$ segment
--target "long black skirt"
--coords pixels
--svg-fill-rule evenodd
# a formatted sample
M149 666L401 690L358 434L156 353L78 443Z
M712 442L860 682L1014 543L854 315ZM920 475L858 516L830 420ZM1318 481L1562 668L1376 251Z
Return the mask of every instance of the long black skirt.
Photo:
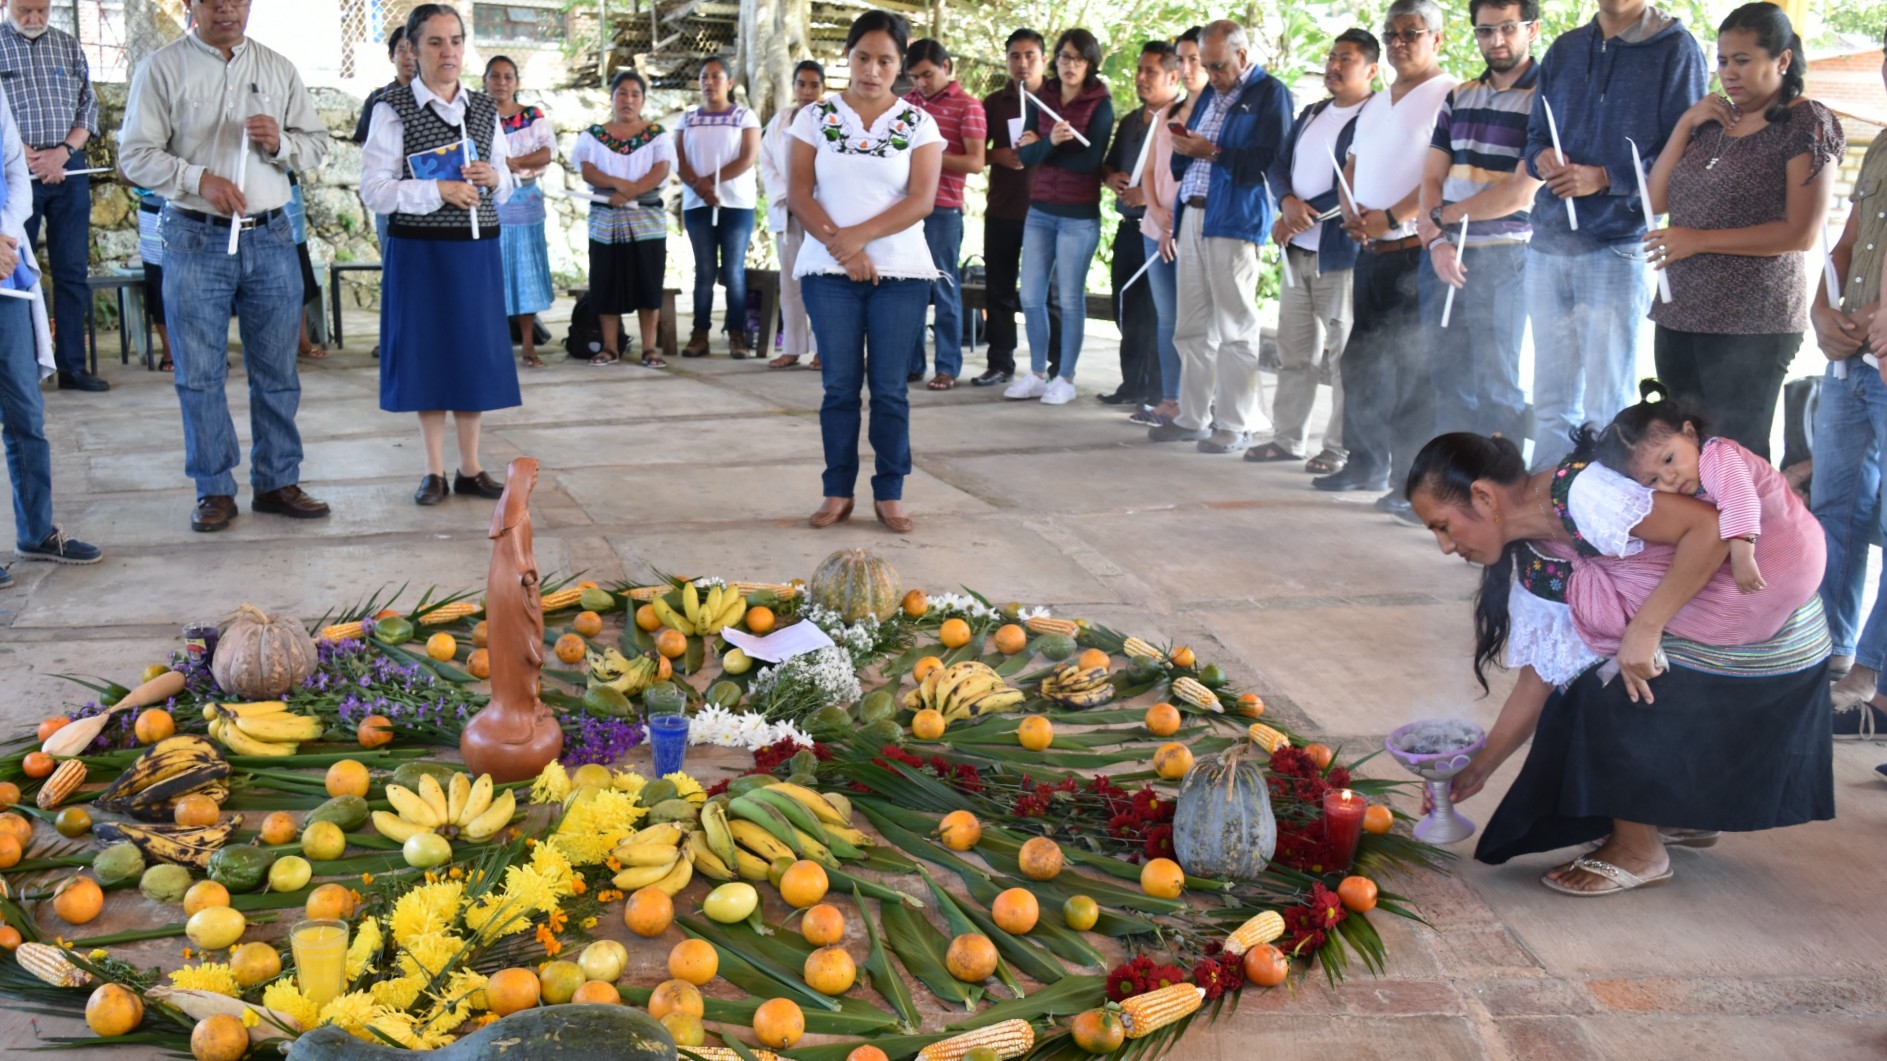
M1826 660L1804 670L1778 676L1735 678L1674 666L1651 682L1655 703L1632 703L1618 678L1602 687L1595 666L1546 702L1523 768L1483 832L1474 857L1489 864L1593 841L1611 832L1613 819L1684 829L1755 831L1834 818L1828 670Z

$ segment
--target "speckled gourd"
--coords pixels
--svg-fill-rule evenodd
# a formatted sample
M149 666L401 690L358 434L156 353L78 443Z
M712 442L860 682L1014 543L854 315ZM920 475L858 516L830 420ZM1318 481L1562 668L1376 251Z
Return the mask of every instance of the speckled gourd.
M315 642L302 625L292 618L273 619L247 602L220 637L210 666L218 687L240 699L258 701L280 699L314 672L317 661Z
M1240 742L1218 757L1202 759L1187 772L1180 785L1173 824L1173 841L1176 857L1189 875L1225 879L1256 879L1275 852L1278 832L1262 764L1245 756L1248 745Z
M857 623L868 617L884 620L899 610L901 598L901 583L898 575L888 562L876 554L864 549L848 549L833 553L819 566L809 583L808 594L811 601L840 614L847 623Z

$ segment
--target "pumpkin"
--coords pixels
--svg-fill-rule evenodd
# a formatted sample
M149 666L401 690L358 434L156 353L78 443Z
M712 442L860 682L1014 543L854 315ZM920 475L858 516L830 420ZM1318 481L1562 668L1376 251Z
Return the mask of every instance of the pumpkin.
M819 566L808 585L809 600L840 614L846 623L857 623L868 617L884 620L897 612L901 605L901 584L897 574L887 561L868 550L851 549L834 552Z
M1189 770L1180 784L1173 823L1173 846L1179 861L1190 875L1224 879L1256 880L1276 850L1277 826L1270 802L1264 768L1259 762L1244 758L1248 745L1242 741L1216 758L1203 758Z
M273 619L246 602L219 640L210 667L219 688L249 702L280 699L313 673L318 660L314 640L295 619Z
M630 1007L573 1003L525 1009L507 1016L427 1055L439 1061L464 1061L501 1056L516 1061L677 1061L677 1048L666 1028L645 1013ZM399 1061L416 1056L411 1051L362 1040L330 1023L299 1036L284 1049L289 1061Z

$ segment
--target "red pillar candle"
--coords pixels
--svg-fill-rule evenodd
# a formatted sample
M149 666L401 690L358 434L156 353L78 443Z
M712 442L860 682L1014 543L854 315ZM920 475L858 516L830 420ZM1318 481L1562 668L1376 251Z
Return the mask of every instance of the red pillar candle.
M1349 789L1333 790L1325 792L1323 809L1326 837L1340 868L1347 868L1353 863L1360 840L1368 801Z

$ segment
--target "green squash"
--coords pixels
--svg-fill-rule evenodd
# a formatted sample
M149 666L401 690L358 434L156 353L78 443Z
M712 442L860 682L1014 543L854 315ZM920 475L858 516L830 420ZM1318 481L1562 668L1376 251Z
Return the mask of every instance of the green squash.
M1076 654L1078 647L1073 638L1063 634L1044 634L1037 640L1037 649L1044 658L1056 662L1067 660Z
M901 585L898 575L888 562L869 550L851 549L833 553L817 569L808 584L807 599L839 614L848 623L857 623L868 617L883 621L899 611L901 600Z
M227 846L216 851L208 860L207 871L208 878L221 884L232 893L243 893L258 890L266 880L268 872L276 857L274 853L252 846Z
M754 774L736 777L729 783L727 794L732 797L737 797L746 795L758 789L770 786L776 782L776 778L767 774Z
M328 800L310 812L305 819L303 825L319 821L330 821L346 832L356 831L366 824L370 816L370 809L366 799L351 795L341 795Z
M625 1005L567 1004L525 1009L503 1018L447 1046L423 1055L431 1061L483 1061L500 1058L504 1061L677 1061L678 1053L672 1037L661 1024L643 1012ZM363 1041L335 1026L327 1024L300 1035L285 1048L288 1061L410 1061L419 1055L412 1051Z
M1253 880L1262 873L1276 849L1277 825L1270 803L1264 767L1258 761L1244 757L1250 745L1242 741L1219 756L1200 760L1190 769L1180 784L1173 824L1173 842L1176 858L1188 874L1221 879Z
M388 784L397 784L410 790L417 791L421 776L430 775L443 786L448 786L452 776L458 772L454 767L436 763L414 760L401 763L388 780Z

